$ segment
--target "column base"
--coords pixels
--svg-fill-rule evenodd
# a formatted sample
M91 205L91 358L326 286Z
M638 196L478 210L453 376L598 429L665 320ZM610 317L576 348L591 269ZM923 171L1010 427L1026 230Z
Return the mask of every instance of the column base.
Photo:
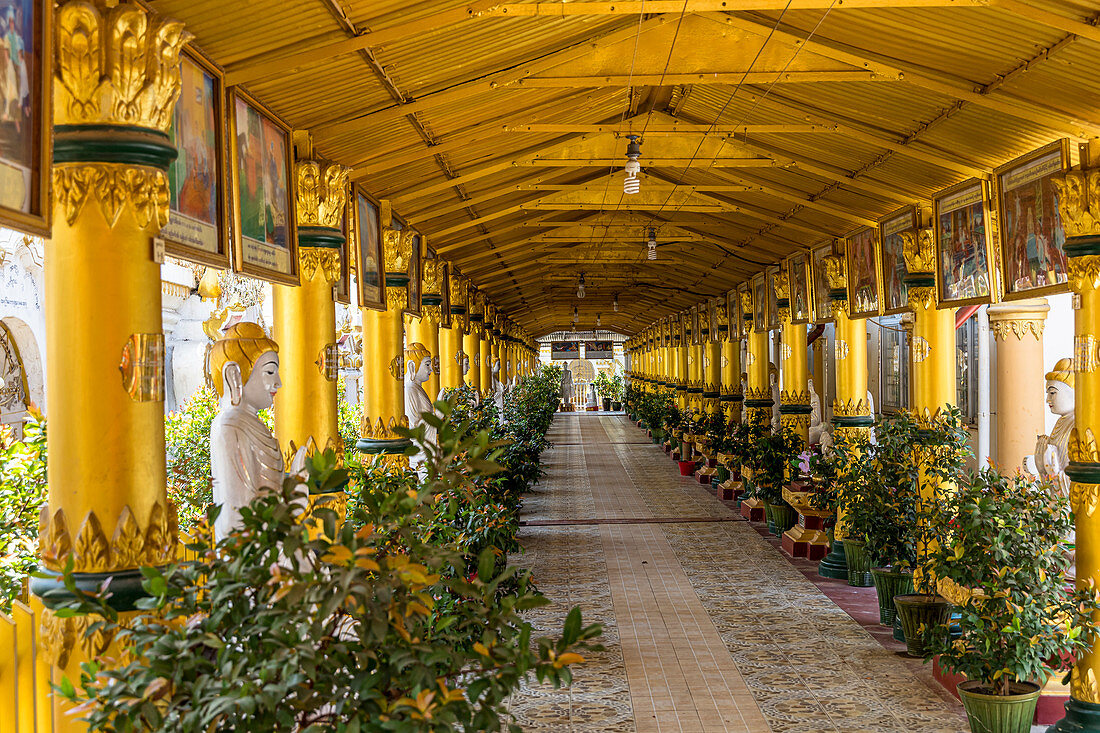
M1090 703L1077 700L1071 697L1065 705L1066 714L1064 718L1047 729L1047 733L1069 733L1100 732L1100 704Z
M818 569L818 575L824 578L846 580L848 576L846 558L843 543L839 541L833 540L829 554L825 556L819 564Z
M407 448L412 445L410 440L406 439L386 440L361 439L356 442L355 447L357 451L369 454L404 454Z

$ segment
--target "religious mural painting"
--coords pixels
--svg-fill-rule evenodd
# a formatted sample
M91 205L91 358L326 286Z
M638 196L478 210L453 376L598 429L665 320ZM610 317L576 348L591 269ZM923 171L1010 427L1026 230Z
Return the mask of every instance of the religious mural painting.
M580 342L575 340L557 341L551 342L551 359L555 361L564 360L574 360L580 358Z
M877 275L877 229L867 228L846 239L845 251L847 260L848 275L847 280L849 305L853 317L875 315L879 314L879 279Z
M812 304L810 298L811 294L810 259L806 253L799 253L792 256L786 260L785 264L788 269L789 297L789 304L792 324L807 324L812 318Z
M992 300L993 286L988 219L988 187L985 181L971 179L937 194L933 199L934 227L937 254L936 269L938 300L940 305L953 306L988 303Z
M718 312L718 301L715 297L707 300L707 312L709 335L709 343L718 343L720 339Z
M884 314L893 314L908 311L908 302L907 287L904 281L907 271L904 256L903 233L916 231L917 225L917 210L915 206L908 206L890 215L880 223L880 264L882 276L882 310Z
M613 359L613 342L608 340L598 340L596 341L585 341L585 358L593 360Z
M49 0L0 0L0 139L0 224L26 233L50 236L50 184L51 86L48 60L51 56L53 3Z
M161 231L167 253L183 259L224 269L229 267L229 228L226 221L224 133L225 126L223 82L221 72L194 49L186 46L180 56L181 88L169 135L177 150L177 158L168 167L169 201L169 222Z
M833 253L833 244L826 244L813 249L811 253L811 280L813 308L814 312L813 317L815 323L819 324L828 323L833 320L829 294L829 284L825 272L825 258Z
M727 304L727 311L729 322L729 336L731 340L739 340L743 335L743 318L741 309L739 289L732 289L726 294Z
M780 328L778 309L778 299L775 290L775 280L780 271L779 266L768 266L765 271L765 276L766 286L764 294L767 300L767 307L766 311L767 319L767 323L766 330L775 330Z
M450 283L453 264L445 260L440 260L438 264L442 267L438 275L440 282L440 295L441 299L440 310L440 326L444 328L451 328L453 320L451 312L451 300Z
M235 143L231 146L234 199L235 267L245 274L272 282L286 284L298 284L296 230L292 168L291 129L259 103L241 90L237 89L231 93L232 112L230 119L231 135Z
M383 248L381 236L380 208L378 203L369 198L360 186L354 186L353 191L353 199L355 203L353 228L356 242L356 277L358 288L359 306L382 311L386 309Z
M1058 194L1051 179L1068 168L1071 162L1069 141L1064 138L996 169L998 219L1002 275L1006 301L1065 291L1068 287L1067 262L1064 250L1065 235L1058 204Z
M753 330L759 333L768 331L768 300L766 292L767 281L764 274L760 273L752 278L751 284L752 300L753 324Z

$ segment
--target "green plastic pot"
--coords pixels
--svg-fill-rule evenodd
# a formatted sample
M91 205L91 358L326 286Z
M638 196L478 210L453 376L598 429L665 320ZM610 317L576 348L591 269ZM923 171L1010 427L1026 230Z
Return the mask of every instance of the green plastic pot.
M843 541L847 563L848 579L848 585L855 587L869 587L873 585L873 581L870 571L871 560L865 549L865 545L862 541L845 538Z
M908 655L923 658L928 656L926 643L921 628L927 629L947 623L950 617L951 604L944 598L937 595L921 594L900 594L893 598L895 608L903 630Z
M722 465L718 465L716 476L720 484L730 478L730 472L726 467Z
M979 680L968 680L958 684L957 689L967 715L972 733L1030 733L1040 691L1040 685L1030 682L1019 682L1012 685L1013 690L1020 689L1019 693L1004 696L984 693L977 690L983 685Z
M872 579L877 592L881 625L893 626L897 615L893 599L898 595L912 594L914 587L913 573L909 572L893 572L883 568L871 568Z
M797 521L797 515L794 509L785 503L775 504L765 501L765 515L769 532L778 537L794 526Z

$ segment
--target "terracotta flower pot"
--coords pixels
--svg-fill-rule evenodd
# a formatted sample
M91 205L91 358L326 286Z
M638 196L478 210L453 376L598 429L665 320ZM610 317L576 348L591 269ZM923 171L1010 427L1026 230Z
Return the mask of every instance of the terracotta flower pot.
M681 476L690 476L694 474L695 468L695 462L690 460L680 460L678 463Z

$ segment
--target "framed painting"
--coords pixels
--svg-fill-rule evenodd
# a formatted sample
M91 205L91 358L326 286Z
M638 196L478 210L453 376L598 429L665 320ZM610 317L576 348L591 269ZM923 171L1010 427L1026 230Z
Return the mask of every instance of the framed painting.
M739 340L743 335L743 319L741 310L739 289L732 289L726 293L727 305L727 311L729 327L728 335L730 340L735 341Z
M1068 291L1067 259L1064 252L1065 234L1058 206L1058 194L1051 181L1052 177L1065 171L1071 165L1069 139L1061 139L994 170L999 228L1000 263L1005 300L1012 300Z
M422 297L421 266L424 255L423 249L426 245L426 237L416 232L412 238L412 243L409 267L408 302L405 313L419 318L422 313Z
M811 264L811 282L813 310L813 322L817 324L829 323L833 321L831 304L829 293L830 289L825 270L825 258L833 254L833 245L830 243L813 249L810 254Z
M759 333L768 331L768 299L766 291L767 282L764 272L754 276L751 281L753 320L753 331Z
M933 199L934 230L936 247L936 275L938 305L950 307L973 304L986 304L993 300L993 274L988 219L989 196L987 182L977 179L970 179L937 194Z
M789 295L789 304L792 323L797 324L806 324L812 320L811 285L811 278L809 268L810 259L806 253L798 253L788 258L785 263L788 271Z
M703 343L702 336L702 320L700 317L700 307L697 305L691 307L690 311L691 337L691 345L699 345Z
M440 280L440 294L441 298L440 309L440 326L444 328L451 328L452 324L451 307L451 297L450 288L452 264L449 261L441 260L436 255L437 265L440 269L438 276Z
M775 330L780 328L778 309L778 298L775 291L775 280L780 271L780 267L777 265L767 267L765 271L766 287L765 295L767 299L767 325L766 330L770 331Z
M908 312L907 287L904 281L907 271L904 256L904 245L902 235L907 232L913 232L915 237L918 224L917 206L908 206L895 212L880 222L879 229L880 253L879 257L881 276L882 312L887 315Z
M178 258L223 269L230 266L230 251L225 182L225 97L222 74L217 67L189 45L180 53L181 89L169 135L177 150L177 158L168 166L169 202L169 221L159 234L165 241L165 252Z
M754 311L753 296L753 289L751 281L741 283L738 287L738 299L739 301L738 310L741 320L741 337L748 336L749 332L753 329Z
M386 309L386 302L383 267L384 263L379 204L367 196L364 190L356 184L351 192L354 205L353 230L355 234L356 277L358 289L359 306L381 311Z
M241 89L234 89L230 94L231 113L230 117L232 189L235 193L233 206L235 266L238 271L250 276L276 283L295 285L299 284L296 227L294 205L293 152L290 127Z
M852 317L862 317L878 315L880 299L879 294L879 281L877 270L877 228L866 228L846 239L845 252L848 273L847 282L850 313Z
M718 312L718 298L710 298L707 302L707 312L709 324L709 343L719 343L720 339Z
M49 237L51 229L50 176L52 129L52 93L51 80L53 29L53 2L49 0L0 0L0 11L6 19L4 39L6 66L0 96L0 224L26 233Z

